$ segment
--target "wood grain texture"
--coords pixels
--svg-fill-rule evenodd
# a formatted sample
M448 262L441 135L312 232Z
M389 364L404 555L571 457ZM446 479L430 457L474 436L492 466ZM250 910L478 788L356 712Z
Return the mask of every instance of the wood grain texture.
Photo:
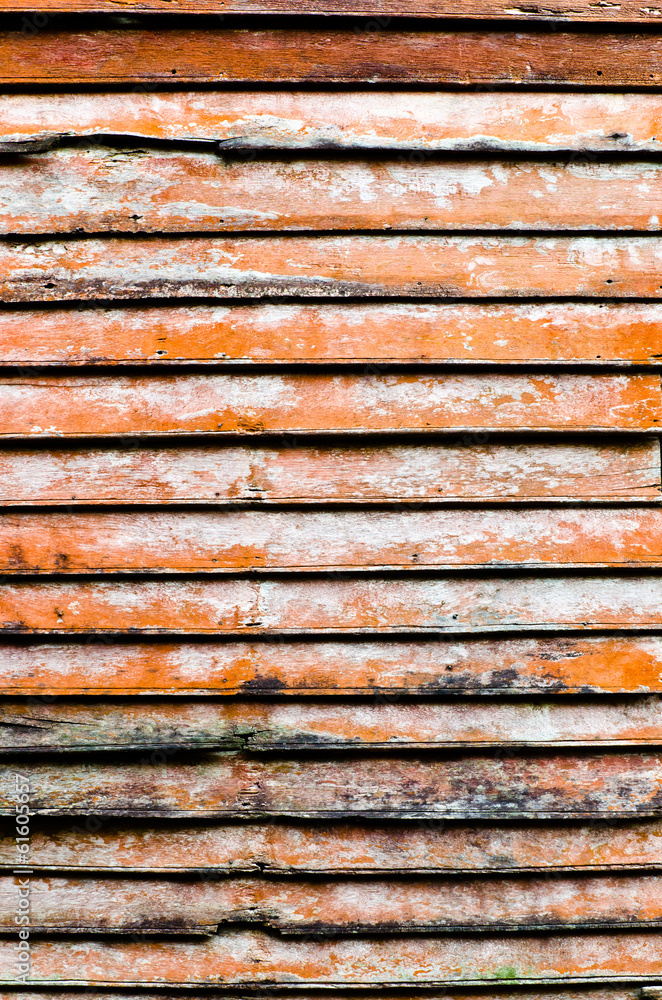
M266 704L247 702L202 703L126 701L94 704L70 702L52 705L0 702L0 755L19 753L69 752L79 753L167 748L194 750L240 749L249 752L322 752L340 749L417 750L493 746L562 747L569 746L594 747L662 745L662 706L657 695L639 696L636 701L625 699L607 704L581 701L568 705L562 702L502 704L459 701L448 704L389 704L314 705L274 700Z
M7 303L183 297L258 298L277 296L312 298L381 296L435 298L547 297L626 298L661 298L662 241L656 236L571 236L545 237L404 235L288 235L268 236L246 234L232 237L132 236L0 242L0 301Z
M486 503L539 500L549 503L595 501L611 503L648 503L660 499L660 450L658 441L651 438L628 444L598 443L476 444L474 437L450 443L380 446L363 441L360 446L292 447L185 447L87 448L55 450L0 450L0 502L6 505L159 504L191 503L234 504L320 503L335 502L367 504L394 501L401 503L459 503L479 500Z
M487 996L491 1000L582 1000L643 1000L658 1000L654 986L635 987L611 981L607 987L583 984L577 988L563 988L558 983L552 988L548 985L539 990L531 989L501 987L494 985L489 993L464 994L468 1000L483 1000ZM106 988L101 992L88 987L85 992L89 1000L142 1000L145 993L119 992ZM397 1000L398 995L368 988L362 991L367 1000ZM23 1000L50 1000L52 992L31 990L21 992ZM426 988L423 992L414 990L408 993L412 1000L426 1000L431 997L435 1000L439 1000L443 994L433 992ZM182 994L166 988L159 990L159 996L164 1000L179 1000ZM59 987L58 992L59 1000L76 1000L79 993ZM0 991L0 1000L15 1000L16 993L10 989ZM311 995L303 993L305 1000L310 1000Z
M662 105L659 93L506 93L213 91L144 93L132 91L10 95L0 99L0 171L0 301L0 358L0 364L352 363L367 365L362 374L96 374L7 378L0 387L0 503L43 507L0 516L0 693L28 696L0 704L0 813L14 833L13 775L26 774L33 821L32 930L76 935L74 941L33 939L32 987L219 988L394 987L649 982L661 980L662 590L659 510L659 441L662 394L659 375L388 373L380 362L659 365L660 296L659 127ZM526 37L506 73L551 81L567 64L584 87L598 72L595 47L576 60L566 34L534 60ZM638 67L639 86L651 87L659 40L629 35L622 65L603 84ZM42 511L54 504L247 504L242 510ZM427 510L261 510L259 504L429 503ZM484 32L480 58L456 37L435 72L489 65ZM484 435L503 431L583 434L564 442L493 444ZM15 878L0 879L0 931L14 928ZM271 299L295 300L225 306L158 303L166 298ZM246 71L246 40L264 55L264 35L244 31L227 59ZM16 986L16 949L0 940L0 984ZM288 434L343 434L341 445L289 447ZM339 42L327 44L318 79L328 82ZM369 67L347 52L350 86ZM345 298L408 298L402 303L304 301ZM413 437L389 448L369 435L404 433ZM272 74L283 59L282 33L273 32ZM108 134L147 148L94 146ZM553 505L607 499L609 510ZM480 154L480 161L442 161L443 152ZM312 51L304 43L292 69L302 74ZM234 436L195 447L194 434ZM385 67L386 32L371 55ZM609 164L596 158L614 151L634 157ZM534 161L539 153L563 153L558 163ZM537 503L534 509L503 509L507 501ZM442 444L422 438L427 431L450 435ZM92 65L84 42L76 65ZM46 70L60 87L56 58Z
M656 930L600 934L524 936L515 941L509 937L461 938L414 936L381 939L345 937L330 942L289 939L258 930L229 930L204 942L140 941L133 942L69 941L34 941L30 985L84 985L171 986L179 983L224 986L260 985L292 987L382 985L502 984L505 977L512 983L555 983L627 981L654 982L662 972L662 941ZM0 942L0 981L8 985L15 983L13 941Z
M531 825L471 826L431 821L367 823L357 819L350 823L253 821L213 823L169 820L155 826L146 821L94 820L88 826L52 819L45 830L33 823L30 845L30 867L36 871L105 872L117 875L195 873L201 875L263 872L286 875L362 874L509 873L588 872L662 870L662 820L649 820ZM16 860L15 843L10 829L0 840L0 867L13 870Z
M351 880L314 882L252 878L189 880L48 877L31 879L31 929L34 933L107 934L211 935L237 924L269 928L284 935L355 935L366 932L400 936L412 933L503 933L529 931L643 930L662 926L662 898L659 874L625 874L587 878L514 877L489 880L397 880L381 881ZM14 877L0 877L0 931L14 933L13 914L17 890Z
M30 807L36 815L98 817L203 817L264 819L268 817L387 819L487 820L496 822L514 819L612 820L659 818L662 803L662 756L654 752L532 755L504 751L439 760L394 755L305 759L278 758L267 761L230 752L200 754L186 761L158 750L138 761L119 763L55 761L39 764L20 761L20 772L30 783ZM18 769L16 761L0 768L3 781L0 815L15 816L14 777Z
M432 578L398 577L251 578L242 577L199 580L20 582L0 584L0 629L6 634L50 634L102 633L209 635L284 634L479 633L537 630L564 631L605 629L654 630L662 628L662 576L584 576L486 576Z
M302 4L291 0L218 0L130 0L75 0L40 0L40 11L72 13L76 12L121 14L123 10L130 14L151 13L180 14L256 14L335 15L363 16L377 19L359 27L368 32L378 31L393 16L415 16L441 18L511 19L517 21L575 21L657 23L662 16L662 11L656 7L644 6L637 0L625 0L617 5L597 0L581 0L570 6L563 0L546 0L545 5L513 7L502 1L489 4L484 0L382 0L378 3L374 0L307 0ZM34 11L27 0L3 0L0 11Z
M219 60L200 32L140 60L140 31L118 56L118 31L81 43L69 73L91 73L77 93L10 93L0 99L0 302L0 365L359 363L364 371L251 373L18 373L0 383L0 503L40 507L0 515L0 816L4 816L0 884L0 981L8 998L16 987L15 774L26 775L31 816L32 989L277 989L491 986L547 984L546 1000L572 1000L571 983L658 984L662 979L662 754L662 567L658 425L662 408L660 375L540 371L543 365L659 365L660 213L658 38L629 34L603 80L594 34L522 36L509 62L507 32L482 32L438 37L411 32L389 64L394 39L358 23L344 59L349 86L404 84L410 91L329 90L342 41L336 26L319 62L320 90L219 90L232 74L266 72L282 88L283 30L235 32ZM521 375L379 368L388 363L464 363L541 365ZM464 86L491 64L508 79L487 88L539 86L539 92L432 92L431 87ZM68 59L47 46L76 41L46 32L39 60L61 92ZM324 33L317 26L291 61L291 73L307 73ZM427 504L426 509L327 509L346 503ZM168 55L171 80L216 88L186 92L158 84ZM76 510L112 503L170 505L170 510ZM30 25L50 16L28 12L20 44L39 51ZM548 91L565 72L561 86L603 84L602 93ZM569 11L511 9L513 18L568 16ZM613 18L662 18L627 3ZM618 49L618 32L608 32L599 58ZM169 0L169 13L185 12L193 0ZM536 444L526 432L567 433ZM425 49L418 78L412 38ZM569 16L606 17L586 5ZM212 299L254 300L233 309ZM475 7L432 12L481 14ZM201 81L204 58L216 73Z
M662 361L662 304L655 302L583 303L367 303L160 305L131 304L116 308L89 306L0 309L0 365L82 365L145 364L167 366L186 361L224 366L236 362L242 364L393 362L436 363L542 363L546 365L659 365Z
M254 435L284 432L299 434L339 432L476 431L516 430L647 431L662 425L662 395L659 375L430 375L426 374L362 375L275 374L243 375L229 374L121 376L88 375L7 377L0 382L0 439L71 438L165 435Z
M101 148L81 150L67 148L0 161L0 234L107 232L166 233L261 231L400 230L660 231L662 210L662 166L654 162L560 164L536 161L407 162L396 159L260 159L244 162L210 153Z
M57 513L0 515L0 573L13 575L135 572L164 573L204 573L285 571L495 568L613 567L662 568L662 510L613 508L596 510L571 509L333 512L247 511L61 514Z
M6 94L0 101L0 149L16 152L45 148L64 139L109 136L182 142L193 140L221 143L221 149L357 149L485 152L489 150L520 154L526 152L658 152L661 144L659 121L662 110L662 95L655 93L533 93L396 91L391 93L366 89L343 92L234 90L143 93L124 93Z
M565 989L561 983L509 987L495 983L486 990L483 983L480 993L472 994L468 991L462 993L470 1000L518 1000L520 996L524 1000L643 1000L659 1000L658 987L653 985L635 986L614 981L602 986L591 983L569 984ZM138 992L124 988L120 991L111 987L104 987L102 992L98 988L87 986L85 992L90 1000L141 1000L144 996L144 988ZM443 992L430 987L414 988L407 991L412 1000L441 1000ZM379 988L363 987L362 992L368 1000L397 1000L398 994ZM20 991L24 1000L48 1000L53 995L50 987ZM172 986L159 989L158 994L162 1000L178 1000L181 995L177 987ZM79 993L74 989L58 986L58 1000L75 1000ZM0 987L0 1000L15 1000L16 990ZM305 1000L310 1000L314 994L301 992Z
M250 30L174 28L163 25L158 30L142 29L42 30L37 34L0 31L0 83L71 85L97 83L183 82L192 84L221 82L318 83L345 82L476 85L571 86L647 87L661 84L662 43L657 35L601 31L599 35L574 32L475 30L404 31L392 29L376 31L300 28ZM618 60L606 57L618 46Z
M643 1000L659 1000L656 986L637 987L611 981L606 987L584 983L574 988L563 989L559 983L554 984L554 1000ZM542 1000L549 997L549 986L536 989L519 987L511 988L494 984L489 992L481 992L473 995L462 992L470 1000L483 1000L487 997L491 1000ZM144 1000L144 989L137 993L124 990L120 992L106 987L101 993L94 987L88 986L85 991L90 1000ZM407 993L411 1000L441 1000L444 994L425 987L422 991L415 988ZM362 989L362 994L369 1000L397 1000L398 994L367 988ZM22 1000L50 1000L52 990L21 990ZM158 996L164 1000L179 1000L182 993L166 988L158 990ZM58 986L58 1000L76 1000L80 993ZM0 1000L15 1000L17 991L0 989ZM314 994L303 993L304 1000L310 1000Z
M657 636L609 636L501 639L354 641L204 642L129 644L124 643L0 645L0 692L5 696L125 695L258 696L372 696L376 705L390 704L403 695L519 695L608 694L641 695L662 692L662 639Z

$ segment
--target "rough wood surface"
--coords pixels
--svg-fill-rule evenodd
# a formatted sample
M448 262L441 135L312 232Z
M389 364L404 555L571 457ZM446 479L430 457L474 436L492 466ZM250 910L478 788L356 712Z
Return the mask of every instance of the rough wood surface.
M662 577L651 575L508 576L386 577L326 577L314 578L224 578L197 580L22 582L0 584L0 629L7 635L24 633L51 634L102 633L210 635L285 634L481 633L530 630L565 631L606 629L655 630L662 628Z
M652 752L567 755L496 751L484 756L471 755L447 760L429 760L401 755L312 759L278 758L266 761L229 752L202 754L185 761L157 750L138 762L120 763L54 761L45 764L11 763L1 768L0 815L15 816L14 777L18 770L30 783L30 809L39 815L98 817L174 817L263 818L272 817L386 819L490 820L496 822L513 819L586 819L618 821L630 818L659 818L662 800L662 756Z
M272 374L243 375L229 374L121 376L25 376L4 378L0 383L0 437L12 439L163 435L295 433L526 430L648 431L662 425L662 395L659 375L432 375L424 374L362 375Z
M128 826L120 821L91 822L90 831L69 821L50 820L45 830L35 825L31 833L30 866L35 870L150 874L262 872L280 874L422 874L464 872L468 873L525 871L542 873L567 871L662 870L662 821L656 820L533 825L470 826L435 822L319 823L265 821L212 823L166 820L157 827L135 820ZM13 870L16 859L15 842L10 832L0 839L0 867Z
M301 881L252 878L200 880L65 878L59 877L31 878L31 929L34 933L211 935L229 926L253 924L285 934L348 935L365 932L404 935L411 933L488 933L614 929L644 930L650 927L662 927L662 898L659 873L635 876L626 874L588 878L501 878L488 881L477 880ZM11 877L0 878L0 931L14 932L13 910L16 899L16 881Z
M202 703L139 702L75 703L47 705L0 702L0 754L58 752L92 752L169 747L192 750L240 749L252 752L277 751L299 752L350 749L409 750L491 746L580 747L662 745L662 706L657 695L639 696L635 702L626 699L606 704L584 701L567 705L562 702L501 704L458 701L448 704L388 704L314 705L274 700L266 704L247 702Z
M123 942L36 940L32 947L31 985L113 985L169 987L176 984L218 986L276 985L286 987L362 985L407 986L461 983L474 985L512 983L557 983L621 981L655 982L662 973L662 936L654 930L633 932L545 936L452 938L415 935L380 939L347 936L334 941L290 939L259 930L231 930L202 942L149 941ZM14 985L15 961L14 941L0 942L0 983Z
M122 0L40 0L40 11L72 13L77 12L122 14L156 13L175 14L248 14L345 15L377 18L358 27L371 34L384 26L385 15L388 23L392 16L415 16L441 18L511 19L517 21L533 20L656 23L662 16L660 8L642 5L638 0L623 0L618 4L595 0L580 0L571 6L564 0L545 0L545 5L512 7L501 0L497 3L478 0L367 0L295 0L208 0ZM3 0L0 11L35 11L28 0Z
M662 568L662 509L611 508L607 509L469 510L341 512L246 511L123 513L54 513L0 515L0 573L15 575L135 572L165 573L261 571L367 570L371 569L540 568L567 567Z
M504 1000L504 984L548 984L521 1000L635 1000L630 986L662 981L662 713L662 559L660 511L660 387L661 323L660 39L656 33L488 29L377 31L394 12L382 6L375 20L324 25L224 31L220 20L180 20L172 31L139 21L101 32L51 29L49 1L0 34L0 152L0 362L9 376L0 384L0 504L39 508L0 515L0 864L1 1000L16 992L16 773L28 779L33 986L116 990L371 988L487 985ZM491 8L488 17L662 21L662 9L589 7ZM186 364L336 364L343 368L204 374ZM522 375L459 368L443 376L429 364L531 365ZM482 15L476 0L439 8L432 16ZM310 0L317 13L352 12L344 0ZM100 372L106 364L174 366L164 371ZM97 365L56 377L23 366ZM68 11L116 6L116 0L72 0ZM193 0L168 0L168 14L190 11ZM139 0L129 13L158 9L164 0ZM592 366L636 366L632 376ZM601 984L583 997L571 983Z
M562 984L549 984L537 989L519 987L511 988L494 984L488 993L483 990L478 994L462 993L469 1000L537 1000L643 1000L659 1000L655 986L638 987L617 982L611 982L605 986L584 983L577 987L563 988ZM85 991L88 1000L144 1000L144 990L137 993L124 990L120 993L109 987L100 992L93 987L87 987ZM408 991L409 1000L442 1000L445 992L427 988L422 991L415 988ZM369 987L362 990L362 995L368 1000L398 1000L400 994L386 992L380 988L377 992ZM21 1000L51 1000L53 991L21 990ZM181 1000L181 993L172 988L163 988L158 991L160 1000ZM58 987L58 1000L78 1000L80 993ZM0 990L0 1000L16 1000L16 990ZM303 992L303 997L308 1000L316 995Z
M0 31L0 83L72 85L94 83L182 82L191 84L216 82L319 83L345 82L476 85L571 86L647 87L661 84L662 42L656 34L614 33L608 30L595 34L567 31L438 30L404 31L400 30L364 31L311 28L245 30L160 27L156 30L142 29L41 30L37 35ZM617 47L618 59L606 57Z
M392 93L366 89L344 92L233 90L143 93L138 88L130 93L7 94L0 101L0 148L9 151L43 149L66 138L114 136L183 142L194 140L220 143L222 149L383 149L435 151L454 150L483 153L488 150L516 153L565 151L590 152L659 152L661 141L659 122L662 111L662 95L655 93L533 93L397 91Z
M152 447L62 450L0 450L0 502L6 505L165 504L206 502L214 504L294 502L298 503L465 502L502 503L512 501L642 503L660 500L660 449L657 438L619 445L590 443L484 444L462 438L449 444L379 445L308 447Z
M554 1000L643 1000L658 1000L654 986L637 987L613 982L606 987L584 984L577 988L564 989L557 983L554 988ZM475 995L462 993L470 1000L549 1000L549 993L546 988L536 990L493 986L489 993L481 992ZM103 993L97 992L94 987L88 987L85 991L88 1000L144 1000L145 994L143 990L138 993L117 992L110 989L104 989ZM442 1000L443 992L436 993L427 989L422 992L415 990L407 992L411 1000ZM360 991L367 1000L398 1000L399 994L393 994L367 989ZM51 1000L52 992L41 992L33 990L21 990L21 1000ZM159 989L158 994L160 1000L181 1000L181 994L167 989ZM58 1000L78 1000L80 993L58 988ZM0 1000L16 1000L16 991L0 990ZM305 1000L311 1000L311 994L303 993Z
M81 150L67 148L0 161L0 234L131 232L183 233L196 232L356 230L548 230L659 231L662 196L662 166L656 162L586 163L510 162L487 160L461 163L435 160L421 163L399 159L257 159L245 162L211 153L101 148Z
M94 306L0 309L0 365L178 364L183 361L224 365L236 362L243 364L382 362L546 364L641 365L662 364L662 304L654 302L586 303L366 303L186 305L104 307Z
M433 298L558 297L615 298L661 297L662 240L655 236L571 236L545 237L405 235L244 235L230 237L134 236L0 242L0 302L14 302L195 297L223 298L388 296Z
M523 695L604 694L643 695L662 692L662 639L657 636L617 636L448 640L320 642L187 642L179 644L70 644L0 645L0 692L4 695L152 695L341 696L371 695L377 704L387 704L402 695Z

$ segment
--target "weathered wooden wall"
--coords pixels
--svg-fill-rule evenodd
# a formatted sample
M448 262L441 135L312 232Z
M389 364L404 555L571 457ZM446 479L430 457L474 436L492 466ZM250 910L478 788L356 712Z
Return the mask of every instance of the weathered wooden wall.
M355 994L386 1000L662 1000L662 560L662 9L630 0L511 6L498 0L40 0L40 11L17 0L0 3L0 684L0 1000L176 1000L197 993L266 1000ZM18 977L15 914L29 880L30 974ZM16 853L16 775L29 784L29 852Z

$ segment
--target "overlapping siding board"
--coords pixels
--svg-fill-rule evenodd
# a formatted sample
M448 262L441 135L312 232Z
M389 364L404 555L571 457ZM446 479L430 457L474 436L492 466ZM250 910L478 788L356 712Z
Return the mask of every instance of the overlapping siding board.
M514 7L500 0L40 0L40 7L6 0L0 8L0 1000L128 1000L226 995L234 1000L362 995L385 1000L662 1000L662 33L662 9L634 1L554 0ZM16 797L26 788L30 822L16 824Z

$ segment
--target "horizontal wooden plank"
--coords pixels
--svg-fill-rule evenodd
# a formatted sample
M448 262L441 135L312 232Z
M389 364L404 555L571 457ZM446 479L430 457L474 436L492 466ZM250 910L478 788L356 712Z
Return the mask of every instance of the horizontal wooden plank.
M104 84L154 82L215 83L220 81L248 83L345 82L476 85L573 86L631 87L660 85L662 45L657 34L614 33L608 30L595 34L572 32L475 30L367 31L310 28L264 29L260 30L151 28L139 29L48 30L0 33L0 82L7 84ZM604 58L617 46L618 60Z
M505 978L511 983L610 981L655 981L662 974L662 936L654 930L571 935L468 937L464 939L421 936L382 939L346 937L327 942L282 938L265 931L231 930L202 942L145 941L125 942L35 940L31 948L31 985L120 985L135 986L202 985L239 986L252 984L284 987L384 985L502 984ZM0 942L0 982L15 985L16 957L13 940Z
M360 446L292 447L151 447L62 450L0 450L0 502L7 505L153 504L196 503L297 503L450 502L479 501L486 503L537 500L560 503L592 500L610 503L644 503L660 499L660 446L654 438L626 444L474 444L475 439L449 444L392 445L388 447L362 442Z
M161 573L386 569L453 569L457 568L662 567L662 509L611 508L603 509L472 510L325 512L246 511L123 513L57 513L0 515L0 572L9 575L135 572Z
M375 296L452 298L529 297L661 297L662 239L651 236L606 237L602 236L515 237L511 236L247 235L231 237L90 237L23 243L7 240L0 243L0 302L15 302L190 297L231 298L277 296L318 297Z
M658 986L639 986L617 982L611 982L604 986L585 983L574 987L562 988L562 984L554 984L553 988L548 984L537 989L520 987L510 988L493 984L489 991L473 995L463 991L468 1000L545 1000L643 1000L659 1000ZM88 1000L143 1000L144 992L118 992L106 987L101 993L88 986L85 990ZM408 997L412 1000L441 1000L442 995L429 988L422 991L408 989ZM398 1000L398 995L363 987L362 994L369 1000ZM52 990L21 990L22 1000L51 1000ZM181 993L166 988L158 991L160 1000L180 1000ZM57 1000L77 1000L79 993L59 987ZM10 989L0 989L0 1000L15 1000L16 993ZM303 993L305 1000L311 1000L311 994Z
M273 374L245 375L226 374L113 376L95 375L9 377L0 381L0 437L13 439L161 435L296 433L497 430L649 431L662 424L662 395L659 375L433 375L425 374L363 375Z
M366 303L186 305L104 307L92 306L0 310L0 365L178 364L181 360L222 366L236 362L243 364L378 362L451 363L509 363L645 365L662 363L662 305L656 302L584 303Z
M527 151L658 152L660 147L659 120L662 109L662 95L656 93L600 94L400 91L392 93L367 89L344 92L236 90L142 93L137 87L130 93L74 93L47 95L4 94L0 106L0 150L15 151L43 148L70 137L118 136L183 142L191 140L220 142L222 149L380 149L483 152L490 150L520 153Z
M372 695L380 705L404 694L433 695L492 695L633 694L662 693L662 640L659 636L616 635L606 636L450 640L321 642L187 642L174 645L113 643L0 645L0 693L5 696L24 695L50 696L75 695L293 695Z
M515 877L485 880L329 881L304 882L254 878L201 880L66 878L30 878L30 927L33 933L114 934L213 934L229 926L253 924L287 934L325 935L370 933L497 933L530 931L620 929L642 930L662 926L662 897L659 874L617 875L586 878ZM0 931L15 932L14 914L17 892L14 876L0 878Z
M15 816L15 774L20 773L30 782L30 808L35 814L59 816L260 818L281 816L320 818L479 820L536 819L598 819L659 818L662 807L662 757L659 753L599 754L529 756L505 752L443 760L371 756L320 760L276 758L270 761L228 752L200 755L185 763L166 753L156 751L138 762L120 763L53 761L43 764L13 762L0 768L3 780L0 815Z
M659 231L661 223L655 209L662 199L662 166L653 162L557 164L536 162L471 161L465 162L334 159L255 159L244 163L206 152L181 152L95 148L84 150L66 148L0 162L0 182L4 191L0 208L0 234L107 232L167 233L259 231L374 230L617 230Z
M662 576L556 576L411 578L328 577L316 578L220 578L208 580L19 582L0 584L0 627L5 634L26 633L74 634L78 633L209 634L243 634L480 633L535 630L656 629L662 628Z
M657 695L639 696L636 701L622 700L606 704L584 701L569 705L557 702L542 705L528 703L500 704L463 701L446 704L392 704L312 705L274 700L266 704L234 702L203 704L193 702L139 703L127 701L94 704L70 702L50 706L0 701L0 754L58 752L89 752L160 748L215 749L240 749L248 751L309 751L356 748L399 750L513 745L534 747L662 745L662 705Z
M463 987L463 996L470 1000L549 1000L643 1000L659 1000L660 987L635 985L612 980L605 984L597 986L593 983L569 984L565 989L561 983L507 987L494 982L488 989L482 984L478 993L472 995L467 987ZM103 991L88 985L85 990L88 1000L144 1000L145 993L143 988L138 992L124 988L120 991L111 987L104 987ZM408 997L412 1000L441 1000L443 993L432 987L415 988L408 988ZM369 1000L398 1000L398 994L380 988L362 987L362 994ZM50 1000L52 993L51 987L38 987L20 991L22 1000ZM181 987L158 988L158 997L162 1000L181 1000ZM76 988L58 987L58 1000L76 1000L79 994ZM0 1000L15 1000L16 990L0 987ZM307 1000L311 1000L315 995L304 991L301 995Z
M567 0L546 0L545 5L512 7L503 1L489 4L484 0L382 0L378 3L374 0L306 0L304 4L290 0L211 0L133 0L126 8L131 14L150 13L183 14L256 14L339 15L364 16L377 19L360 28L372 33L386 26L384 16L408 16L520 20L540 20L657 23L662 15L658 7L642 6L639 0L623 0L617 5L600 3L595 0L580 0L569 7ZM122 7L111 0L40 0L40 11L57 12L117 13ZM0 11L33 12L28 0L3 0ZM27 33L32 36L35 23L29 19Z
M352 823L254 822L211 824L167 820L154 827L135 819L129 827L116 820L94 820L88 827L50 820L44 830L36 821L32 823L29 862L34 871L104 872L125 875L129 872L174 874L192 872L199 874L255 872L282 874L409 874L502 872L530 871L540 873L571 871L662 870L662 822L658 820L631 820L621 823L555 824L547 822L544 826L472 826L427 822ZM16 865L15 831L8 826L6 835L0 838L0 867L13 870Z
M566 988L560 983L542 985L536 988L531 985L511 987L492 984L491 989L473 995L463 990L463 996L470 1000L539 1000L643 1000L659 1000L659 987L627 984L611 981L605 985L596 985L591 983L571 984ZM144 1000L144 990L134 992L123 990L119 992L111 987L105 987L102 992L88 985L85 990L87 1000ZM408 988L408 999L413 1000L441 1000L444 994L428 987L420 990ZM398 1000L398 994L363 986L362 994L368 1000ZM52 990L48 988L21 990L21 1000L51 1000ZM162 1000L180 1000L181 994L177 987L158 988L158 997ZM79 993L74 989L58 987L58 1000L77 1000ZM0 1000L15 1000L17 991L0 987ZM302 992L305 1000L313 1000L314 994Z

